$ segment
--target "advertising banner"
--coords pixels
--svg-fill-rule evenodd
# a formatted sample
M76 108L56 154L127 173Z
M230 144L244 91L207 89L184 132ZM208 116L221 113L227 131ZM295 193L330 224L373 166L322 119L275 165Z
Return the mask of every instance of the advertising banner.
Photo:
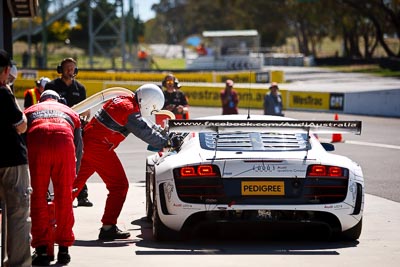
M289 94L288 102L288 106L289 108L298 109L304 109L325 110L329 110L330 106L330 95L329 93L321 92L304 92L290 91Z

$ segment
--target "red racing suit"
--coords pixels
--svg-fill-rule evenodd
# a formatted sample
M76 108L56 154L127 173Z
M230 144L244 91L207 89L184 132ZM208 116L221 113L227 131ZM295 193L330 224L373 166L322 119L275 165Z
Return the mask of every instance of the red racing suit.
M76 175L76 164L80 161L82 154L82 140L79 115L67 106L52 99L48 99L30 107L24 111L28 120L27 142L29 166L33 191L31 198L32 242L32 247L44 246L48 244L49 218L47 203L47 195L49 184L51 178L54 189L54 201L56 209L56 221L57 225L55 235L55 242L61 246L71 246L75 239L73 232L74 219L73 210L72 186Z
M96 171L104 182L109 193L107 197L103 216L101 221L105 225L115 225L119 216L126 198L129 185L128 180L122 165L115 151L119 144L131 133L152 146L156 148L162 148L167 145L168 140L148 126L146 122L142 119L136 98L133 96L120 96L107 101L84 128L83 142L84 146L84 151L80 167L77 178L74 182L74 189L78 189L74 194L75 198L83 186L93 173Z

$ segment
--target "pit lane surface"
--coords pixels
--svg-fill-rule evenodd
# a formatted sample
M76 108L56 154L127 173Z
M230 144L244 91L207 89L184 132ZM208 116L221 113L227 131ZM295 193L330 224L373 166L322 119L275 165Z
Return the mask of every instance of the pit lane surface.
M329 242L303 238L291 240L270 240L239 238L210 237L203 239L195 239L183 242L155 242L151 235L151 226L145 219L144 173L145 157L151 153L146 151L147 144L130 135L117 149L130 181L130 188L125 205L118 222L120 228L131 232L131 239L108 242L99 242L97 238L101 224L100 220L103 212L105 198L107 193L104 185L98 176L94 175L88 182L90 200L94 202L94 208L75 208L75 228L76 242L70 250L72 260L69 266L173 266L178 267L189 266L279 266L397 266L400 259L400 200L397 194L397 181L399 176L400 142L400 119L367 117L348 115L339 115L339 120L363 120L363 130L361 135L343 135L345 143L336 143L336 153L348 156L361 164L364 170L367 191L364 215L364 226L359 242ZM301 119L314 119L333 120L334 114L329 113L314 113L285 111L286 116ZM203 108L191 107L191 118L221 113L219 108ZM320 139L330 140L331 136L320 136ZM254 110L251 114L260 114L261 110ZM240 113L248 113L244 109Z
M151 154L145 150L147 145L131 135L120 146L117 151L122 160L131 184L127 200L118 223L121 228L131 231L132 236L130 240L103 243L96 241L106 191L97 176L90 179L88 184L90 198L95 204L94 208L75 208L77 241L71 251L79 264L74 262L69 266L95 266L93 262L100 262L100 266L108 266L112 264L128 265L167 266L257 266L261 265L276 266L357 266L397 266L400 259L400 206L397 187L399 169L400 139L398 135L400 128L400 119L368 117L349 115L339 115L339 120L363 120L363 130L361 135L343 135L344 143L335 143L336 153L349 156L363 166L367 192L365 206L363 231L358 242L333 242L304 237L289 239L261 239L227 233L213 237L199 238L183 242L155 242L152 237L151 224L145 220L144 173L145 156ZM313 119L330 120L334 119L334 114L286 111L286 116L301 119ZM219 108L203 108L191 107L191 118L221 113ZM331 136L319 136L323 140L330 141ZM261 114L258 109L251 114ZM245 109L240 113L248 113ZM98 194L103 194L99 199Z

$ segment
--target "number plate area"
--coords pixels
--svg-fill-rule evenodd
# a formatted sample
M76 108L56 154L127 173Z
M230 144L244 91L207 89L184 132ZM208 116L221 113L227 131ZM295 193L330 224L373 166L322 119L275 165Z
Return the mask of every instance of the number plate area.
M242 181L241 184L241 194L244 196L281 196L285 194L285 189L284 182L282 181Z

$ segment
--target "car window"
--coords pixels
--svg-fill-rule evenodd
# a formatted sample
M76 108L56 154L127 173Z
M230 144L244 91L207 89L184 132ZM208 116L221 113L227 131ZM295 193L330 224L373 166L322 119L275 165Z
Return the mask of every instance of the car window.
M199 134L200 144L203 149L222 151L299 151L308 150L310 145L307 139L307 134L301 133L270 133L266 132L264 133L254 132L226 133L204 132Z

